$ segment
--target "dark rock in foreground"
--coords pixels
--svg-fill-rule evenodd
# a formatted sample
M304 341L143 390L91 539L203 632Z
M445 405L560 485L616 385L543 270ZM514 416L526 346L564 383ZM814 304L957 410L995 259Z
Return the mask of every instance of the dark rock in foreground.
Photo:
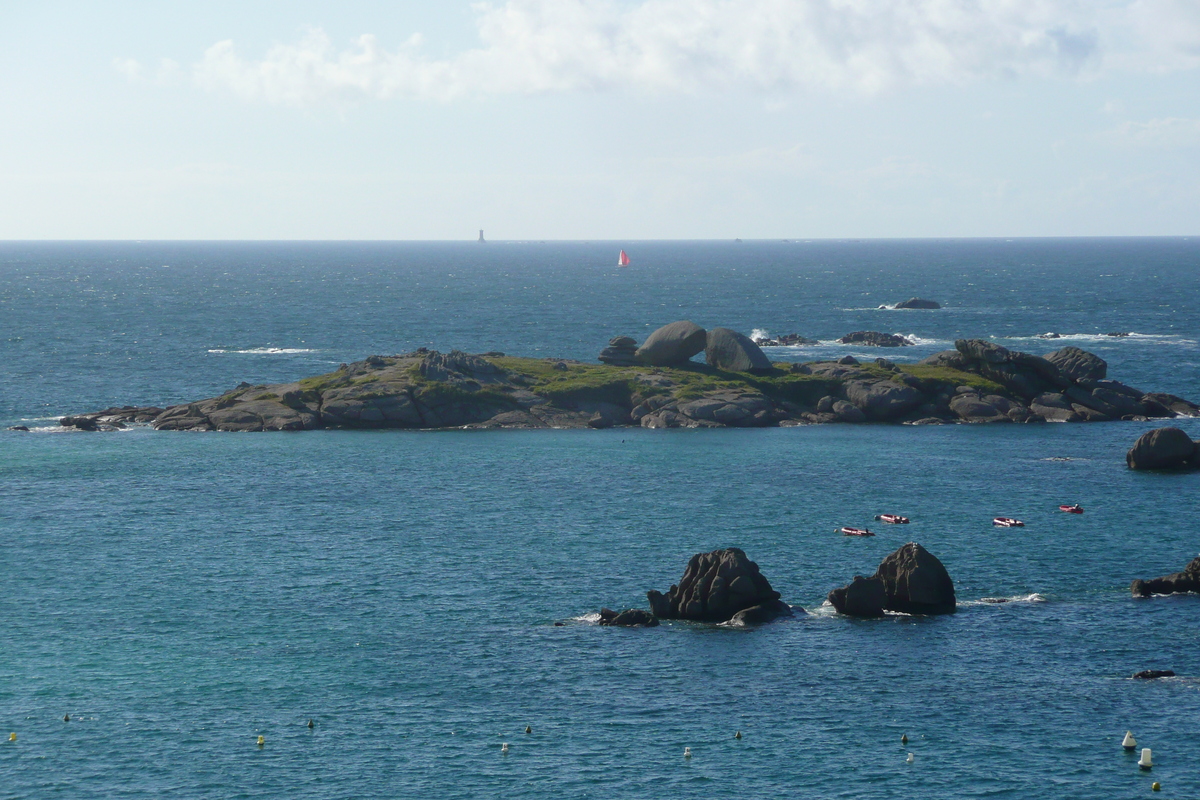
M1133 674L1132 679L1150 680L1168 677L1175 677L1176 673L1172 670L1144 670Z
M935 301L914 297L896 304L891 308L900 309L921 309L926 310L941 309L940 304Z
M1200 466L1200 443L1195 442L1181 429L1174 427L1167 427L1148 431L1139 438L1127 453L1126 459L1128 468L1136 470L1153 470L1194 469Z
M718 327L708 331L706 341L706 362L715 368L737 372L767 372L773 370L773 365L757 344L741 333L726 328Z
M891 347L909 346L914 343L903 336L872 331L855 331L837 340L843 344L859 344L868 346Z
M1156 594L1200 593L1200 555L1189 563L1183 571L1148 580L1136 579L1131 583L1131 592L1134 597L1149 597Z
M947 614L956 611L956 598L952 580L941 562L919 544L907 543L884 559L872 578L856 576L850 585L829 592L828 600L840 614L870 617L881 616L885 610L911 614Z
M633 338L626 336L618 336L611 339L608 346L602 350L598 357L599 361L615 366L633 366L637 363L636 358L637 344Z
M750 623L759 623L793 614L792 608L781 602L779 593L773 590L755 562L749 560L743 551L735 547L694 555L689 561L681 580L665 594L652 590L647 595L653 614L662 619L680 619L704 622L728 622L741 612L746 612L738 621Z
M706 348L707 334L703 328L689 321L677 321L662 327L653 332L636 351L636 359L638 363L651 366L667 367L685 364Z
M639 609L629 609L619 612L606 608L601 608L599 624L605 626L638 627L654 627L660 624L658 619L649 612Z

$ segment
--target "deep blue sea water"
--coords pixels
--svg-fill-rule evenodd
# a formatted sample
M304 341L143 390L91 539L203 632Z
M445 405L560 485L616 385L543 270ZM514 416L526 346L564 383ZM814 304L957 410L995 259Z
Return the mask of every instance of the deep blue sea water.
M562 243L0 243L0 425L29 424L34 433L0 433L0 798L82 797L769 798L1140 798L1159 780L1165 797L1200 796L1200 598L1130 599L1129 580L1178 570L1200 550L1195 520L1200 476L1129 473L1123 452L1150 423L976 427L815 426L772 430L345 432L289 434L59 433L56 416L123 403L169 403L215 395L243 381L280 381L331 370L340 362L425 347L592 359L614 334L639 336L673 319L827 340L864 328L916 336L920 346L881 353L908 362L975 335L1038 354L1071 343L1102 354L1119 380L1200 400L1200 239ZM755 630L673 623L649 630L604 630L588 620L600 606L645 606L644 591L676 582L690 554L725 546L743 547L787 600L813 613ZM821 607L824 595L910 539L938 554L955 579L961 610L952 617L848 621ZM834 526L866 523L883 510L908 514L914 522L863 540L832 535ZM780 361L881 352L833 344L773 351ZM1158 763L1147 775L1118 746L1128 728ZM943 302L935 312L878 310L915 294ZM1181 677L1148 683L1127 679L1139 668L1173 668ZM998 513L1025 519L1026 529L993 530ZM1058 502L1081 502L1084 516L1059 514ZM619 247L635 260L628 271L613 267ZM1179 424L1200 439L1200 420Z

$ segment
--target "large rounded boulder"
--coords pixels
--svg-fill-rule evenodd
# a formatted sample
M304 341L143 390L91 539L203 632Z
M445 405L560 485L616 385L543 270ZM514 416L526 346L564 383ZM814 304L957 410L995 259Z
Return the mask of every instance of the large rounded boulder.
M647 593L652 613L660 619L680 619L704 622L725 622L744 612L738 620L757 623L793 614L792 608L780 600L780 594L772 589L768 580L760 572L757 564L749 559L741 549L729 548L695 555L691 558L679 583L671 586L666 594L652 590Z
M1149 597L1153 595L1163 595L1181 593L1200 593L1200 557L1196 557L1185 567L1183 571L1148 580L1136 579L1131 583L1131 592L1134 597Z
M907 543L884 559L874 575L868 579L858 575L848 586L830 592L828 599L839 613L856 616L879 616L883 609L902 613L927 615L952 613L956 611L956 598L953 582L941 561L917 543ZM882 610L879 606L881 590L883 597Z
M1148 431L1139 438L1126 454L1127 467L1136 470L1178 469L1195 468L1197 464L1200 446L1189 437L1187 433L1177 427L1167 427Z
M765 372L773 369L772 364L758 345L748 337L730 329L720 327L707 331L705 352L707 363L711 366L728 371L741 372Z
M1100 380L1105 378L1107 374L1107 362L1098 356L1074 346L1069 346L1048 354L1044 358L1056 366L1064 376L1074 381L1087 380Z
M933 310L942 308L937 301L914 297L907 300L895 304L894 309L912 309Z
M685 364L693 357L705 349L707 342L707 333L703 328L689 321L676 321L658 329L651 334L636 351L635 358L638 363L651 366L669 367Z

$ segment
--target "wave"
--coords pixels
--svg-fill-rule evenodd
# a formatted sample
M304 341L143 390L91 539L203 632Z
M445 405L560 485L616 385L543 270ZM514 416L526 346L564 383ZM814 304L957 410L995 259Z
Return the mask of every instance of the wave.
M1116 336L1108 334L1084 333L1059 333L1055 336L1040 334L1029 336L1019 336L993 337L1000 340L1013 341L1044 341L1049 343L1074 341L1079 342L1099 342L1110 343L1123 341L1144 344L1169 344L1191 346L1198 344L1197 340L1189 339L1177 334L1144 334L1133 332L1127 334Z
M245 349L221 348L208 349L207 352L211 354L245 354L264 355L295 354L314 353L319 351L315 349L293 348L260 347Z
M1031 604L1048 602L1047 598L1043 595L1035 592L1027 594L1017 595L1006 597L984 597L977 600L962 601L958 605L967 606L989 606L1019 604Z

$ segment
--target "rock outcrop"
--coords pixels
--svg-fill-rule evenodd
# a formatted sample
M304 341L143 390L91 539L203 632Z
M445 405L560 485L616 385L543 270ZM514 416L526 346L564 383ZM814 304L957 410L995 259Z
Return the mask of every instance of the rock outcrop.
M653 615L661 619L680 619L704 622L726 622L741 614L739 621L758 623L793 614L793 609L781 600L755 562L749 560L743 551L736 547L693 555L679 583L671 586L666 594L652 590L647 595Z
M1142 434L1126 454L1127 467L1136 470L1171 470L1200 468L1200 442L1193 441L1185 431L1175 427L1166 427L1152 430Z
M829 592L828 600L839 613L857 616L879 616L886 610L903 613L928 615L953 613L956 609L956 598L952 580L939 560L917 543L907 543L882 561L874 575L868 579L857 575L848 586Z
M941 309L940 304L935 301L914 297L894 305L893 308L898 309L921 309L926 310Z
M689 321L677 321L664 326L654 331L636 351L636 359L639 364L663 367L678 366L686 363L705 349L707 342L707 333L703 328Z
M611 339L608 346L601 351L598 357L598 361L615 366L629 367L637 364L636 358L637 344L633 338L626 336L618 336Z
M1175 677L1176 673L1172 670L1162 670L1150 669L1137 672L1132 675L1132 679L1143 680L1152 680L1169 677Z
M634 627L652 627L660 625L659 621L652 613L639 609L629 609L619 612L603 607L600 612L599 624L605 626Z
M1134 597L1149 597L1156 594L1161 595L1184 593L1200 593L1200 556L1197 556L1185 567L1183 571L1148 580L1136 579L1131 583L1131 592Z
M1170 394L1148 393L1108 378L1071 378L1049 360L976 339L957 341L955 350L936 354L915 365L899 365L882 357L865 364L848 355L840 359L774 368L760 349L741 334L716 327L710 334L687 321L658 330L631 356L632 338L616 336L602 355L607 364L587 364L569 360L506 357L497 351L478 355L420 349L406 354L368 357L327 374L283 384L242 384L218 396L163 408L126 406L63 417L60 424L86 431L102 431L142 424L173 431L299 431L323 428L604 428L629 425L659 428L750 427L805 424L879 422L914 424L1134 420L1181 416L1200 417L1200 406ZM1074 374L1099 374L1077 366L1091 363L1077 352L1066 362ZM647 366L636 353L650 353L654 360L679 361L675 366ZM688 360L707 344L713 367Z
M1073 346L1068 346L1045 356L1046 360L1052 363L1067 377L1076 381L1085 379L1098 380L1105 378L1107 373L1107 363L1098 356Z
M726 328L718 327L707 331L705 352L707 364L719 369L737 372L767 372L773 369L771 362L757 345L748 336Z
M762 347L789 346L804 346L821 344L819 340L807 338L798 334L787 334L775 338L763 337L758 337L753 339L754 343Z
M868 346L891 347L909 346L914 343L903 336L872 331L855 331L837 340L843 344L859 344Z

